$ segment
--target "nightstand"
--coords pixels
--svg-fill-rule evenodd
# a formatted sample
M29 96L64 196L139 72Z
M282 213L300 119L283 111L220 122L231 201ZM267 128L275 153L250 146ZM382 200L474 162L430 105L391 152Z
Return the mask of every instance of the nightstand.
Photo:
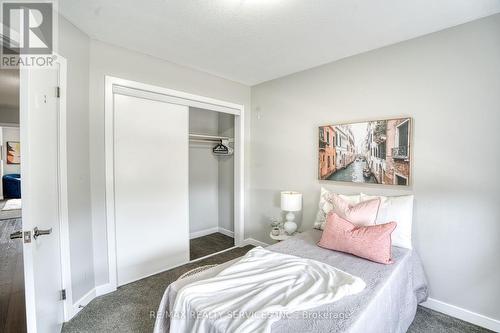
M285 231L282 230L280 234L276 236L272 235L272 230L269 234L270 238L279 242L282 241L286 240L298 234L300 232L296 232L292 235L288 235Z

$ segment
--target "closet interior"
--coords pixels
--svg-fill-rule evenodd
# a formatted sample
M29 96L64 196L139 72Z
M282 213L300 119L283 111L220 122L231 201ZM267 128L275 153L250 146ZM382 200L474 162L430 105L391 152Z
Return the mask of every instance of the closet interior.
M231 114L192 107L189 107L189 212L190 260L194 260L214 253L228 249L234 246L234 137L235 116Z

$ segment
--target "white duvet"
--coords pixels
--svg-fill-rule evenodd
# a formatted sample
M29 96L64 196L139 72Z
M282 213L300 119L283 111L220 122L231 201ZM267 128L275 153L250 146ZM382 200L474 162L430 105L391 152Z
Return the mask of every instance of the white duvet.
M251 250L237 262L213 277L187 285L178 292L171 314L170 333L191 332L239 332L270 332L272 323L293 312L306 310L337 301L346 296L361 292L365 287L365 283L359 278L318 261L274 252L259 247Z

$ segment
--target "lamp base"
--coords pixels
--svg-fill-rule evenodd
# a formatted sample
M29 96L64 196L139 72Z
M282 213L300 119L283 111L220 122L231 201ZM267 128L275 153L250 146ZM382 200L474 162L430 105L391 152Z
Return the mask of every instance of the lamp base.
M289 221L285 222L283 227L285 231L288 235L292 235L296 231L298 227L296 223L292 221Z
M296 231L298 227L296 223L294 222L295 214L294 216L293 212L288 212L286 215L286 221L283 226L284 229L287 234L291 235Z

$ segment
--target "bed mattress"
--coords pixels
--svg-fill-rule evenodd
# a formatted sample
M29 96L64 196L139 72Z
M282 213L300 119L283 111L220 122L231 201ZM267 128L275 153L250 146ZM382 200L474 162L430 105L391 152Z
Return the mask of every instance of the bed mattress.
M321 236L321 230L312 230L298 235L283 242L267 247L267 249L278 252L321 261L360 278L366 283L366 288L357 295L346 297L336 302L322 306L306 311L293 313L289 316L278 321L272 326L272 333L313 332L342 332L361 333L372 332L377 333L406 332L414 318L418 303L425 301L428 293L426 280L420 260L415 250L409 250L397 247L392 248L394 264L390 265L383 265L344 253L329 250L321 248L316 245ZM159 308L155 325L155 333L169 333L169 314L177 293L182 287L192 282L212 277L238 259L236 259L205 271L172 283L167 287Z

